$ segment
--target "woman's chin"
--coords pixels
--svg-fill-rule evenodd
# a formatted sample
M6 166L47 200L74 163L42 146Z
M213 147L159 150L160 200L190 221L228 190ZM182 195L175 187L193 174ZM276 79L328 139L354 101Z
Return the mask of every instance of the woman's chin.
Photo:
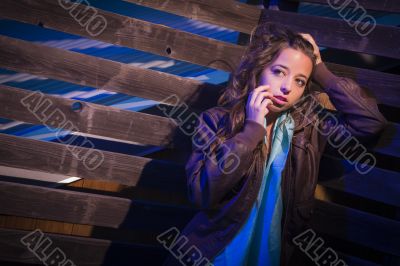
M274 104L270 105L268 105L268 107L269 111L273 112L278 113L285 111L287 109L288 109L286 105L287 104L282 105Z

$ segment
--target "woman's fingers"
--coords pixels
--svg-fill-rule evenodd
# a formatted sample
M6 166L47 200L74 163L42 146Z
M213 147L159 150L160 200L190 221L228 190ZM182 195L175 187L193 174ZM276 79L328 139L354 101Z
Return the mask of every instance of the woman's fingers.
M269 85L263 85L256 88L251 92L250 92L248 100L246 107L246 119L250 119L255 121L260 124L263 125L265 115L270 111L266 108L268 104L272 103L272 102L269 98L273 97L272 96Z
M254 104L255 107L261 107L261 103L266 100L270 98L272 98L272 93L267 91L263 91L258 94Z
M317 58L317 60L316 64L320 63L322 61L318 45L317 45L315 40L310 34L306 33L300 33L301 36L305 39L311 43L314 49L314 53Z
M268 112L268 111L266 108L268 104L273 104L271 100L272 96L272 93L264 90L259 92L255 100L253 107L254 112L258 114L258 116L264 117Z
M265 110L265 114L266 114L270 111L268 110L267 109L268 105L273 105L273 101L270 99L266 99L262 102L261 106L262 110Z
M254 106L254 104L260 92L269 90L269 85L264 85L260 86L253 90L250 94L250 100L249 102L250 106Z
M314 44L312 45L316 44L315 40L314 39L310 34L306 33L300 33L301 36L312 44Z
M309 34L304 33L300 34L303 38L310 42L314 48L315 51L318 51L319 49L314 39L310 34Z

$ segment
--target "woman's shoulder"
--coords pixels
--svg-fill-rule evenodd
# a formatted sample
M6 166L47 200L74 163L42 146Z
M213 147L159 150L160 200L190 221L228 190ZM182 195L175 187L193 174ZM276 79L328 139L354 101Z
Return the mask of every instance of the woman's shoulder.
M205 115L211 116L215 119L219 120L224 116L229 113L229 109L225 107L221 106L215 106L210 108L209 108L203 111L202 114Z
M225 107L219 106L216 106L209 108L200 113L200 117L201 121L206 124L214 130L216 130L220 128L226 121L224 120L228 117L229 113L229 109Z

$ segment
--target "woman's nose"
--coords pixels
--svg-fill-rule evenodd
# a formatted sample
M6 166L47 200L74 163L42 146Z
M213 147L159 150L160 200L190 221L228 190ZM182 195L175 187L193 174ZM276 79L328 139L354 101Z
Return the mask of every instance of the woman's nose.
M281 92L282 90L283 94L287 94L291 91L290 90L289 86L287 86L283 84L282 88L281 86Z
M281 90L283 94L288 94L291 90L291 81L290 79L286 79L282 82L281 86Z

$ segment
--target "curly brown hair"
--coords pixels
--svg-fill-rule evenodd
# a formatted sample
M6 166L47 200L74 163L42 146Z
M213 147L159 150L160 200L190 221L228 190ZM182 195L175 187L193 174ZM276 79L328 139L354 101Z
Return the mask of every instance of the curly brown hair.
M251 91L254 90L263 70L277 58L282 50L286 48L291 48L302 52L311 59L313 66L313 73L316 61L312 44L305 39L299 34L280 24L274 23L262 23L253 29L250 38L250 42L246 49L236 70L232 75L226 87L218 100L218 106L224 107L228 110L228 114L224 122L224 126L218 133L221 140L229 138L238 133L243 127L246 118L245 110L247 100ZM314 108L312 103L306 100L309 95L313 93L311 89L311 77L306 85L302 98L295 104L287 110L293 118L295 123L295 130L300 127L306 122L304 113L310 112L311 108ZM267 154L268 154L267 147L261 140L253 152L253 159L247 174L252 174L255 170L257 174L262 173ZM286 122L285 119L282 123Z

